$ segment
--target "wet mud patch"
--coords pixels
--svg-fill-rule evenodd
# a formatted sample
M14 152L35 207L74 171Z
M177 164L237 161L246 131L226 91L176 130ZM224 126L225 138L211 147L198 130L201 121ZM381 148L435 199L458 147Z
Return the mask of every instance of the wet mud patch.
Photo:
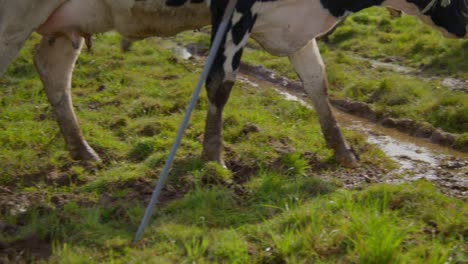
M372 109L370 105L366 103L353 101L349 99L329 99L334 106L343 111L360 117L365 118L389 128L393 128L404 133L406 133L412 136L423 138L433 143L448 147L468 153L468 141L463 144L457 143L457 139L461 137L461 135L456 134L443 131L426 122L420 122L404 118L401 119L389 117L384 113Z
M61 211L66 204L72 202L82 206L90 206L96 203L93 199L78 193L54 193L52 194L45 191L27 192L17 192L5 187L0 187L0 216L15 217L17 226L8 225L0 221L0 228L6 228L11 231L9 235L15 235L17 228L28 224L28 219L30 211L35 211L39 216L47 214L52 212Z

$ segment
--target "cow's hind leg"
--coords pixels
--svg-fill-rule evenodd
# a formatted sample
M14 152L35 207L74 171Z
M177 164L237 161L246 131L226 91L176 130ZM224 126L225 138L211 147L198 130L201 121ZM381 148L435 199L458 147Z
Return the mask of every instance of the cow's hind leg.
M304 88L311 98L319 119L320 125L328 146L334 150L337 161L342 165L348 167L353 167L357 165L356 159L344 139L331 109L327 96L327 82L326 78L325 67L315 40L313 40L300 50L289 57L292 64L302 80Z
M99 155L91 148L83 137L76 117L73 108L70 90L71 90L71 81L73 69L83 43L82 39L79 44L79 49L73 48L68 39L63 37L57 38L52 46L46 37L44 37L38 47L34 57L34 63L42 81L50 104L51 104L67 146L70 151L73 158L89 162L100 161Z

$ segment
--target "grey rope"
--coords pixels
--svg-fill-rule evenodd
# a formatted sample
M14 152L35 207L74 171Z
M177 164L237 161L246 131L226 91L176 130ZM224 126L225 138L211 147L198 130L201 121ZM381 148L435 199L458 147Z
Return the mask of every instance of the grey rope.
M151 198L136 234L135 234L133 242L136 243L141 239L145 229L148 224L154 208L158 200L165 183L167 179L170 168L171 167L182 138L188 125L191 115L195 106L203 85L207 78L210 71L218 50L220 46L235 8L238 0L230 0L226 9L221 23L218 28L215 38L212 42L208 57L194 92L193 92L192 97L183 120L180 126L175 140L171 148L170 153L166 160L163 170L156 185Z
M432 9L435 4L436 4L437 0L431 0L428 4L421 12L422 14L426 14L428 11Z
M439 0L431 0L428 4L421 12L421 14L425 14L427 13L435 6L438 1ZM445 7L450 6L452 1L450 0L440 0L440 5L445 8Z

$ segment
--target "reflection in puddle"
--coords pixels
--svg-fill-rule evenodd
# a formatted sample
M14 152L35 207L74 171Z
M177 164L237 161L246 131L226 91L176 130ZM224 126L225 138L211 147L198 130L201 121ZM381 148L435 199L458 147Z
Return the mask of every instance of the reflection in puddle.
M429 150L421 147L409 141L396 139L387 135L374 132L379 129L377 126L364 121L349 119L346 113L336 113L338 111L335 111L338 120L341 124L345 124L346 128L355 131L364 132L368 142L379 146L380 149L388 156L397 161L400 166L400 173L411 170L413 170L417 167L425 164L427 169L426 171L413 174L413 179L421 178L436 179L437 175L435 168L440 165L440 159L445 156L440 153L438 158L434 158L436 154Z
M361 120L355 117L337 110L335 110L335 114L340 124L344 124L346 128L355 131L364 132L369 143L376 144L388 156L392 158L399 163L401 172L402 171L415 168L415 162L421 163L422 162L430 164L431 167L439 165L439 160L435 158L433 153L410 142L398 140L379 132L375 132L378 128L378 126L363 119ZM297 102L306 107L312 109L312 106L304 100L295 95L289 93L278 89L274 89L287 100ZM427 177L434 176L435 172L433 171L428 175L424 175Z

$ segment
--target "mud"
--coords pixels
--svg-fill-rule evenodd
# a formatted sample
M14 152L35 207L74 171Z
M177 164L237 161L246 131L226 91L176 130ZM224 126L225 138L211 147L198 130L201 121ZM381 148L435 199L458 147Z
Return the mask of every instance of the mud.
M376 145L399 165L399 169L394 171L388 171L378 168L359 168L352 170L333 170L329 173L323 173L324 166L320 167L320 163L313 159L312 163L322 169L318 176L333 179L339 178L346 188L358 188L363 185L373 183L399 183L424 179L435 184L446 194L464 199L468 198L468 154L456 151L401 132L397 130L383 127L368 120L377 120L372 114L361 118L336 110L335 114L340 124L349 129L366 136L368 142ZM307 97L297 83L285 81L284 77L277 77L263 68L259 71L269 73L261 79L258 78L258 71L252 76L252 72L244 70L243 74L238 79L247 85L258 88L259 84L272 87L287 100L298 102L302 105L312 109ZM407 128L414 128L414 123L410 120L403 122ZM353 105L353 109L367 109L367 107L358 103Z
M145 206L149 203L155 184L153 180L141 177L134 180L123 182L112 183L107 186L108 191L101 195L99 198L98 204L103 207L122 207L122 198L112 196L106 193L112 193L112 190L119 189L119 190L128 189L129 191L125 196L125 203L140 204L141 206ZM164 188L159 199L158 206L163 206L172 201L181 198L188 192L189 188L177 186L177 187L170 183L167 183Z
M37 263L41 262L41 260L49 258L52 254L52 246L50 242L46 241L40 239L35 236L32 236L22 239L10 244L5 244L0 242L0 263L9 264L9 263L13 264L30 263Z
M39 217L45 215L55 212L59 212L63 210L64 205L70 202L74 202L81 206L92 206L95 202L78 194L64 193L56 193L51 195L45 192L18 192L13 189L5 187L0 187L0 215L7 215L15 218L15 225L10 224L4 219L0 219L0 232L11 237L21 236L21 228L29 224L31 219L30 212L35 211ZM52 245L50 241L42 239L32 233L27 237L19 240L7 241L0 241L0 263L38 263L42 260L47 259L52 253Z

